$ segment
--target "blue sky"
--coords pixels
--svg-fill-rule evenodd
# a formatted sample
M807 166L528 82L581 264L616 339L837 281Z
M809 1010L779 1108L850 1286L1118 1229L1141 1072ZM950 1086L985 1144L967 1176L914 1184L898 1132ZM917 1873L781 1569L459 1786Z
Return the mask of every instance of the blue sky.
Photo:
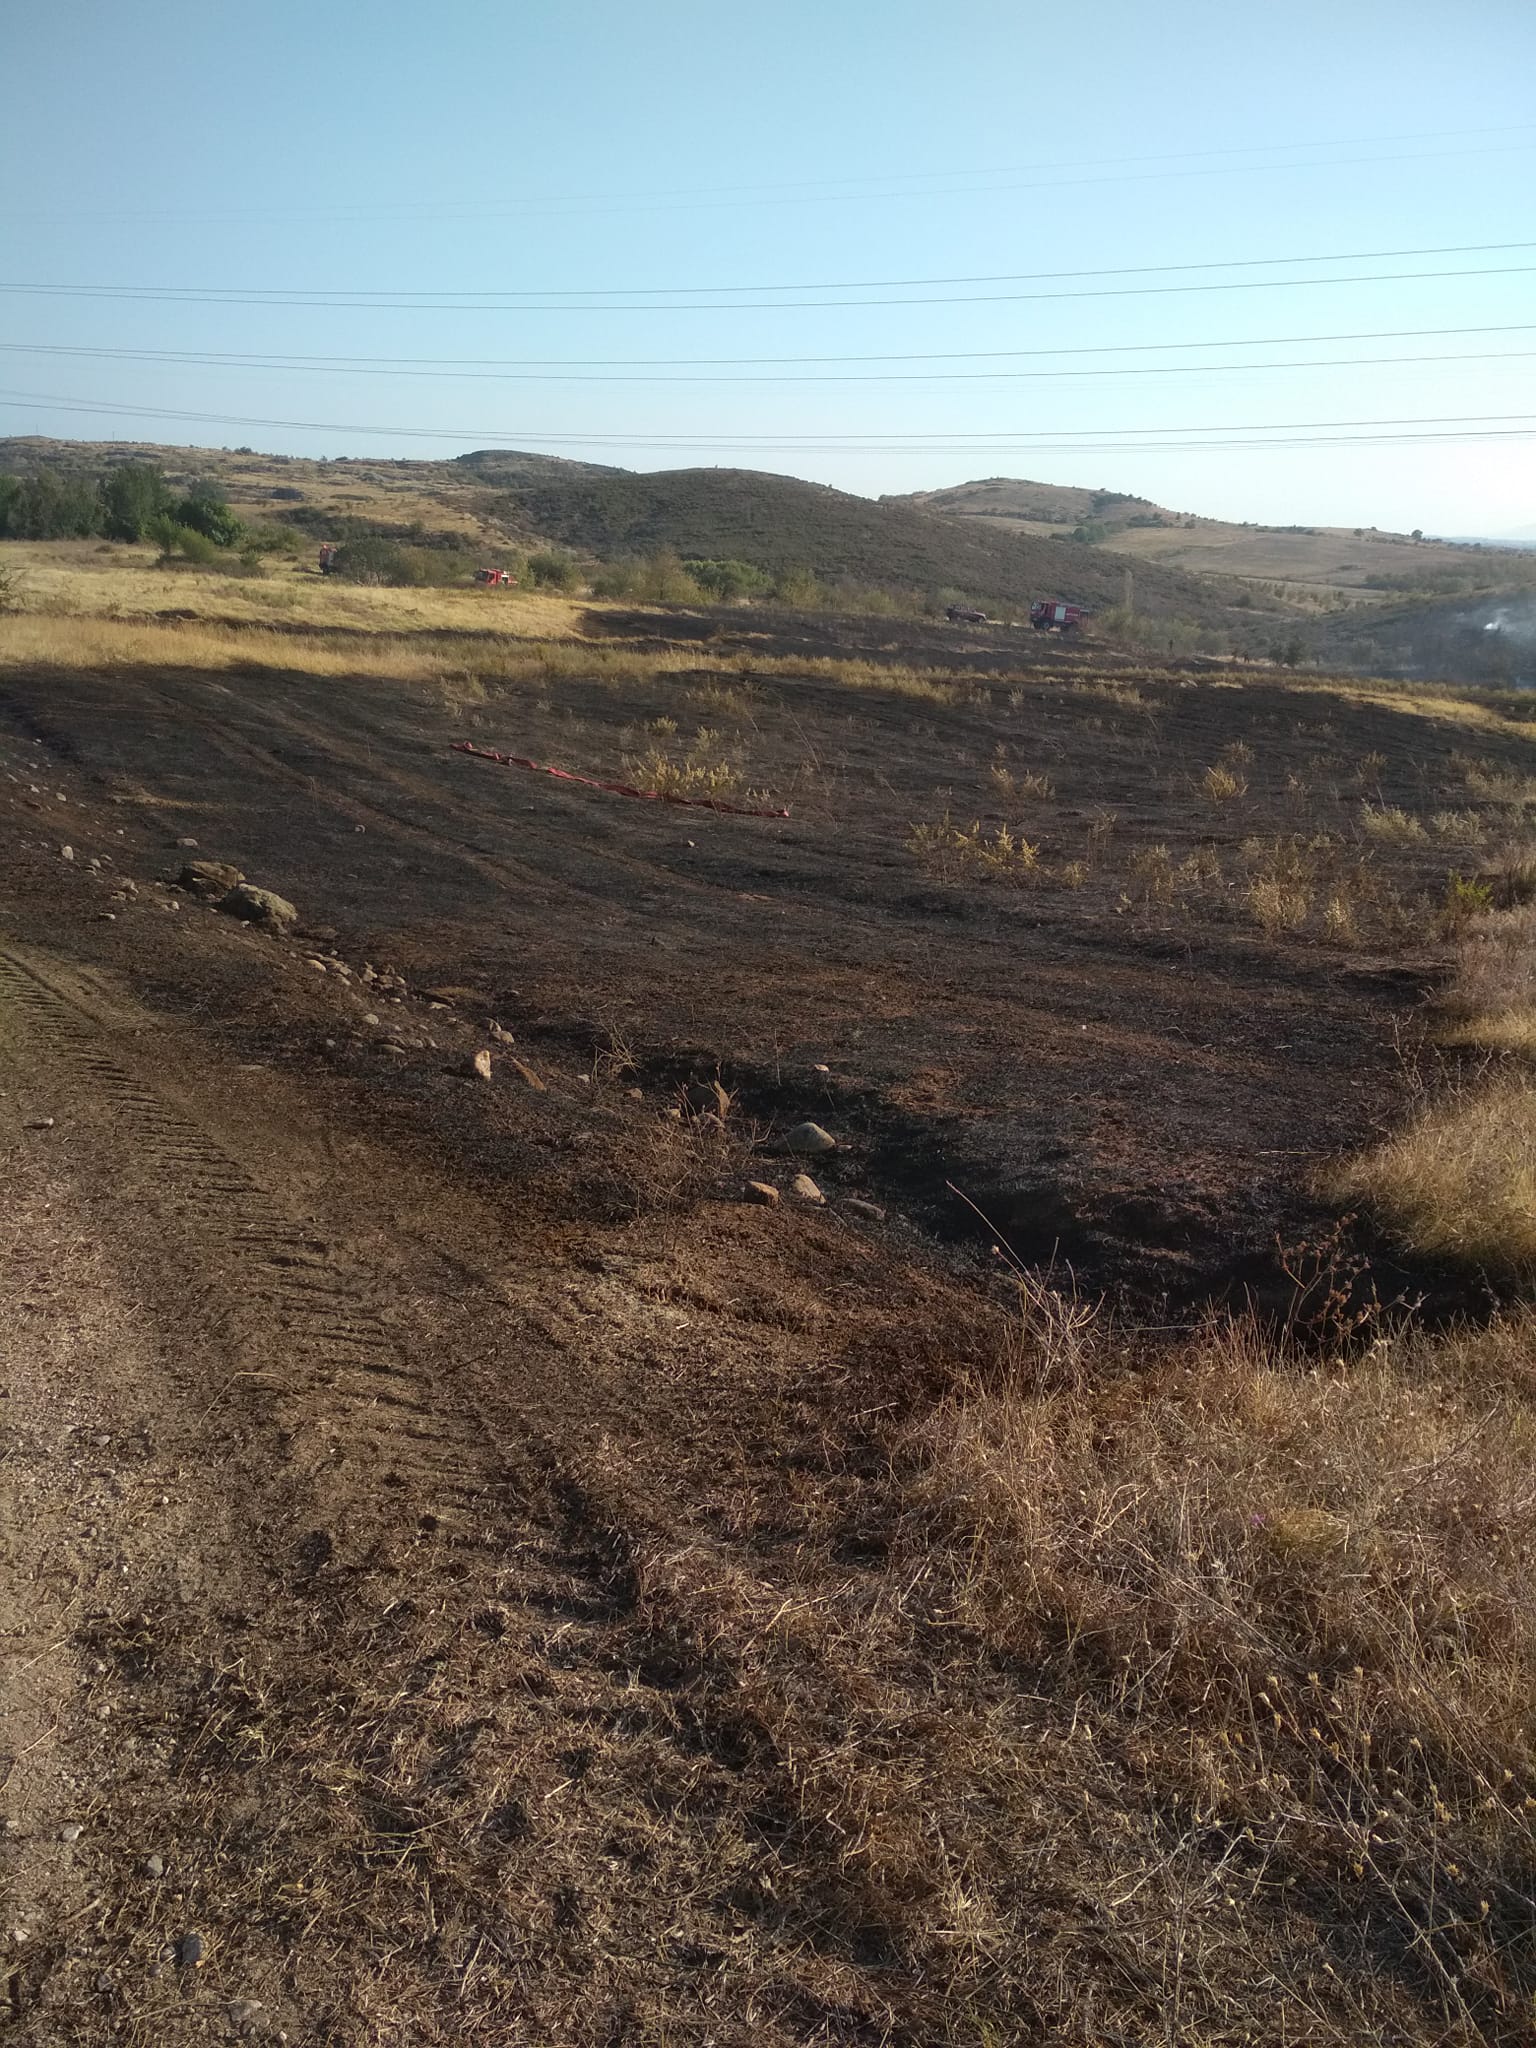
M1293 0L1283 8L1178 0L1008 6L999 0L790 0L746 13L697 4L567 6L270 4L240 9L148 0L129 9L88 0L62 11L11 9L0 174L0 284L0 365L0 430L357 455L447 455L480 445L526 446L645 468L711 462L790 471L874 495L1003 474L1106 486L1229 517L1492 533L1536 526L1536 406L1536 248L1471 248L1536 241L1536 11L1527 0ZM304 358L307 366L151 359L169 355Z

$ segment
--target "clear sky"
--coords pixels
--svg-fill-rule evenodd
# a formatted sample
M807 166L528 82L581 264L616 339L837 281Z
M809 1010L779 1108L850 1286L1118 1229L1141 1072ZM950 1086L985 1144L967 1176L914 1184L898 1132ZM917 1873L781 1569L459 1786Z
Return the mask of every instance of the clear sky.
M745 11L688 0L598 0L534 10L482 0L222 6L167 0L27 9L9 0L0 163L0 430L381 457L514 445L644 468L715 463L784 470L875 495L1004 474L1117 488L1224 517L1492 534L1535 525L1536 407L1536 8L1530 0L1051 1L787 0Z

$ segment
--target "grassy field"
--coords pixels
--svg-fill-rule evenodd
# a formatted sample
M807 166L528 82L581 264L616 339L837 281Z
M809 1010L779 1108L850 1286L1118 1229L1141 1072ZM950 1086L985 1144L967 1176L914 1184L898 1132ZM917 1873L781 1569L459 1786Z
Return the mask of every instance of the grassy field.
M273 1489L262 1546L335 1543L294 1609L247 1590L182 1612L117 1618L156 1644L131 1710L136 1742L170 1729L179 1776L121 1776L97 1721L94 1769L118 1835L149 1811L227 1976L357 2048L377 2040L993 2048L1017 2042L1524 2046L1536 2027L1535 1319L1536 739L1512 700L1350 678L966 640L915 622L674 615L552 598L337 587L299 570L236 580L53 545L13 549L24 609L0 618L0 825L8 858L3 940L65 957L86 989L136 990L218 1110L256 1185L300 1189L283 1272L316 1259L323 1175L355 1161L345 1205L422 1385L479 1403L464 1438L444 1436L500 1534L451 1553L403 1479L397 1528L377 1451L285 1388L284 1438L211 1439ZM183 835L292 896L321 935L257 940L165 886ZM153 1187L89 1213L144 1217L132 1314L224 1315L231 1252L183 1282ZM112 1892L121 2039L192 2040L128 1909ZM607 780L789 809L774 821L639 801L455 754L462 739ZM783 1132L809 1114L839 1134L815 1204L795 1198ZM281 1381L284 1347L270 1332L227 1372ZM58 1128L83 1157L92 1127L73 1104ZM489 1043L495 1081L464 1078Z

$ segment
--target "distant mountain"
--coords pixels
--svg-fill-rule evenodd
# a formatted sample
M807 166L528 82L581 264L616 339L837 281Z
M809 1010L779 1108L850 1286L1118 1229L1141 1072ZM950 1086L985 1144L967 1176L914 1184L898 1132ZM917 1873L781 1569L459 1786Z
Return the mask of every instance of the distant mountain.
M1452 594L1486 587L1506 574L1523 581L1522 552L1536 545L1536 533L1500 541L1457 540L1370 528L1264 525L1221 520L1170 509L1131 494L1047 484L1027 479L991 478L881 502L914 507L993 531L1038 537L1066 531L1101 550L1165 568L1235 577L1301 598L1370 599L1375 593Z
M1138 496L1106 490L1054 485L1026 479L990 478L936 490L882 499L887 504L904 504L947 515L1026 522L1032 526L1069 527L1092 524L1113 532L1129 527L1179 525L1185 518Z
M1020 612L1034 597L1061 597L1100 607L1120 602L1126 590L1126 565L1095 549L1036 538L977 520L949 517L901 499L870 500L826 486L769 473L713 468L639 473L626 471L524 484L509 491L506 512L510 526L530 528L572 549L608 558L671 549L684 556L740 559L776 572L802 566L819 575L921 591L956 590L990 607ZM1135 575L1135 604L1144 612L1213 620L1236 595L1232 588L1175 571L1155 569Z

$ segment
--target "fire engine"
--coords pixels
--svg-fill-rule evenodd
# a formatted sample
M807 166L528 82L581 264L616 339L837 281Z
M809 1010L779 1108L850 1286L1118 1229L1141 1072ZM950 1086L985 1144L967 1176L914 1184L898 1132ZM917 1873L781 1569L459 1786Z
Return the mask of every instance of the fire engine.
M475 573L475 582L479 585L489 587L515 587L518 579L507 569L480 568Z
M1077 630L1089 615L1087 608L1059 601L1039 601L1031 604L1029 616L1031 624L1036 631L1056 630L1063 633Z

